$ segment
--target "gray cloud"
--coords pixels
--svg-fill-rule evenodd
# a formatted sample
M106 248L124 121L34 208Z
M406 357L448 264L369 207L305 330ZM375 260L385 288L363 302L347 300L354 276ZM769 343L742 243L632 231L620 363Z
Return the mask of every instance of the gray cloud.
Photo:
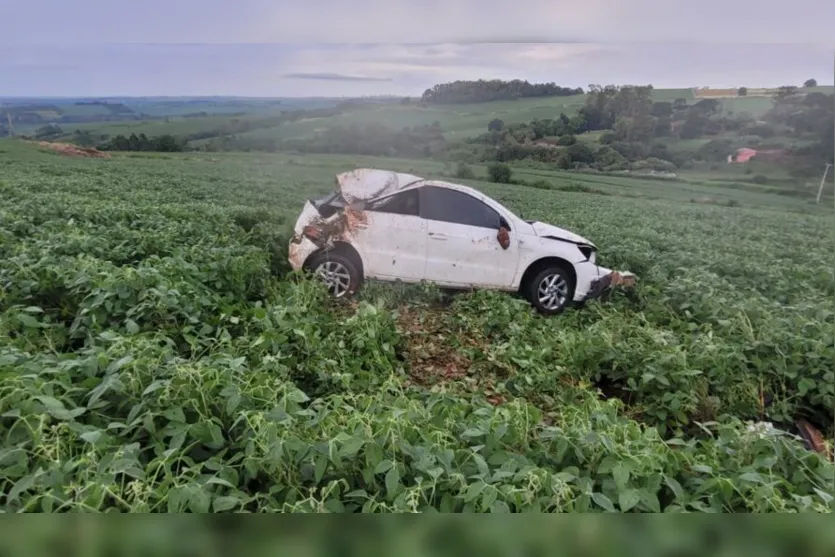
M389 82L393 80L391 78L358 76L333 73L291 73L284 76L285 78L294 79L319 80L332 81L365 82Z

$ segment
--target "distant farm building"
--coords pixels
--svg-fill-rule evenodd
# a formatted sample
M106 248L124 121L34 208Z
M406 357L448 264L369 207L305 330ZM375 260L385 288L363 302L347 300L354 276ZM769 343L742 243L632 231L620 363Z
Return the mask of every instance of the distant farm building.
M736 153L728 156L728 163L744 163L748 162L751 158L757 155L757 151L753 149L747 148L738 149Z
M741 148L736 151L736 153L728 156L728 163L745 163L750 161L754 156L760 161L779 162L785 162L786 158L790 156L786 149L773 149L757 150L749 148Z

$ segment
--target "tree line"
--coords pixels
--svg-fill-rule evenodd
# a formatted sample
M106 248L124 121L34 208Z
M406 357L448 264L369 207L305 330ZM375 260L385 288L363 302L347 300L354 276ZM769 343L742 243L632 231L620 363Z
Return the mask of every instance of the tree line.
M428 104L453 104L486 102L500 100L512 100L524 98L556 96L566 96L583 94L583 88L562 87L553 83L531 83L527 81L519 80L504 81L496 79L471 81L461 80L449 83L438 84L425 91L421 98L422 102Z
M805 157L813 167L822 158L832 159L833 144L833 96L815 92L804 94L795 90L775 96L773 107L760 122L746 114L735 114L723 111L721 102L714 99L703 99L691 104L683 98L670 102L652 100L652 86L591 86L579 114L570 117L563 113L559 117L509 125L497 118L488 122L486 133L457 145L450 145L446 151L459 160L505 162L527 160L554 165L564 169L588 167L603 170L649 169L666 172L687 165L692 161L722 162L741 145L781 148L780 144L768 145L769 138L787 135L812 141L808 146L787 151L798 171ZM672 150L666 137L685 139L712 138L709 142L695 150ZM596 141L578 141L577 136L589 131L603 132Z
M170 134L165 134L149 138L144 133L136 134L134 133L129 136L121 135L114 136L104 143L97 146L98 149L108 151L135 151L158 152L180 152L185 150L186 142Z

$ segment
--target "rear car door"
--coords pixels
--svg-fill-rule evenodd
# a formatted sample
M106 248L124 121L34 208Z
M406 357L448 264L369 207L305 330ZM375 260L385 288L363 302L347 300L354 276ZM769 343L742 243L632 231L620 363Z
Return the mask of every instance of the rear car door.
M518 235L511 229L509 233L510 241L507 249L503 249L497 237L500 226L510 227L504 218L494 209L479 199L461 191L435 186L420 187L420 216L426 220L428 236L426 251L425 279L441 285L456 286L485 286L508 289L512 284L519 259Z
M399 279L408 282L418 282L424 278L426 259L427 233L427 223L419 215L419 195L416 189L404 191L369 202L364 208L367 225L356 236L357 246L363 253L366 267L365 275L372 278Z

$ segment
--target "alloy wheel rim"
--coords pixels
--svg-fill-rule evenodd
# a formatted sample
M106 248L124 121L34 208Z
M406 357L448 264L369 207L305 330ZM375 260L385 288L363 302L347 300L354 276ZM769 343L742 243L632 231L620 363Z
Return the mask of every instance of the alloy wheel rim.
M346 266L339 262L335 261L325 261L318 266L315 273L325 284L332 295L338 298L343 296L348 293L351 282L351 278L350 273Z
M566 281L559 273L550 274L543 278L538 287L537 292L537 297L541 306L548 310L556 310L563 306L568 296L568 285Z

